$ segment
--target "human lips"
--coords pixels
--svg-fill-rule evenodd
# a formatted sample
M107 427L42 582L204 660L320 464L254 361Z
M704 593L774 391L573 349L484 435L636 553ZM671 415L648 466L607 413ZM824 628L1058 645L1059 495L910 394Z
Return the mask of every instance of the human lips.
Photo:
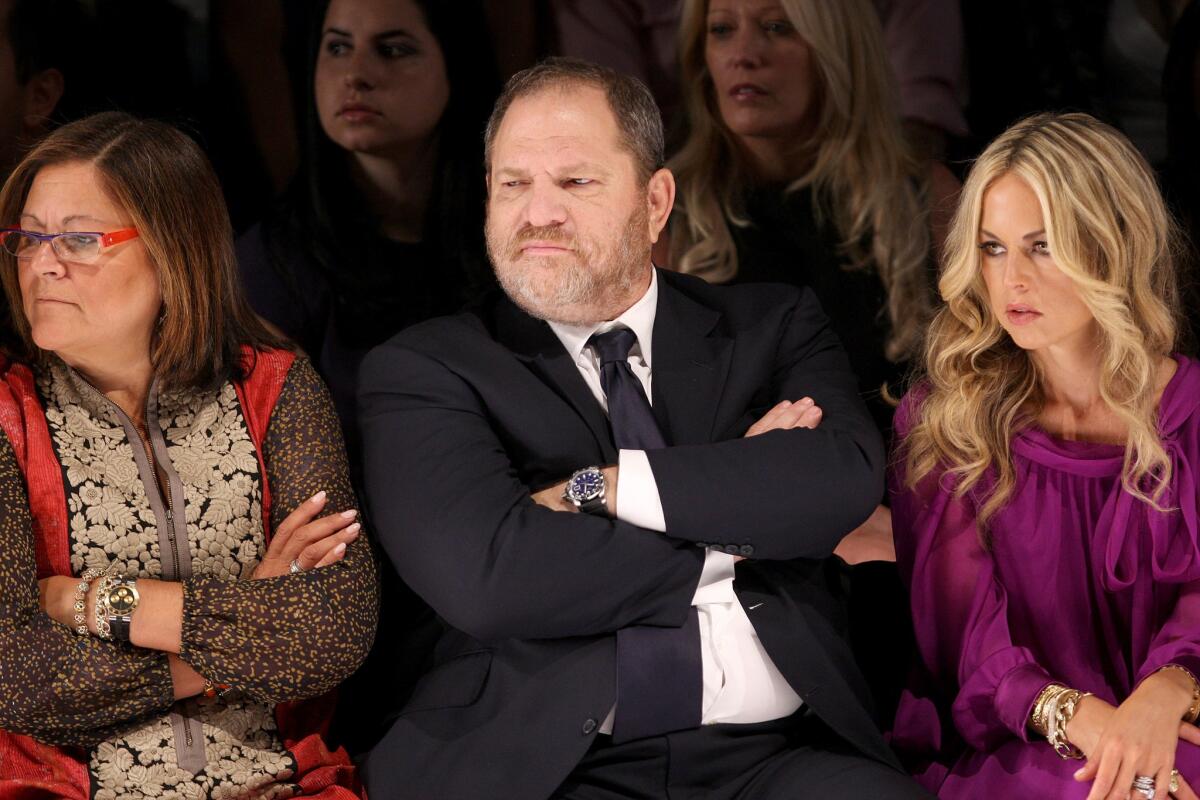
M1042 314L1030 305L1019 303L1011 303L1006 306L1006 316L1009 321L1016 325L1023 325L1031 323L1040 318Z
M342 105L337 114L338 117L350 122L359 122L372 120L382 116L382 112L378 109L370 105L359 102L347 102Z
M768 96L769 92L761 86L757 84L746 82L742 82L734 85L729 89L728 94L733 100L743 102L750 102Z
M571 249L561 242L534 240L523 242L518 246L520 253L528 255L555 255L570 252Z

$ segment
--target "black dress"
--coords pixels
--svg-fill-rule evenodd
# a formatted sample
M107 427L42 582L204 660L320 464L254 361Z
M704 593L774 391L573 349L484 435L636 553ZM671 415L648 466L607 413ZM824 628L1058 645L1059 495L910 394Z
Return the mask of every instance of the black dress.
M297 246L282 248L286 264L280 267L273 263L264 227L258 223L237 240L236 248L244 288L253 309L298 344L308 354L329 388L343 426L353 477L357 479L361 452L356 413L357 371L367 352L411 324L457 311L467 298L463 269L452 260L440 258L434 247L423 243L399 243L378 235L365 236L359 261L336 271L323 270Z
M812 288L846 351L869 409L885 438L890 432L893 407L882 398L881 387L886 383L897 398L907 365L890 362L884 354L889 328L886 312L886 290L874 269L850 269L851 259L843 253L838 234L828 216L820 221L809 189L784 194L778 186L752 191L746 199L746 211L752 223L749 227L730 226L738 254L738 272L731 283L776 282Z

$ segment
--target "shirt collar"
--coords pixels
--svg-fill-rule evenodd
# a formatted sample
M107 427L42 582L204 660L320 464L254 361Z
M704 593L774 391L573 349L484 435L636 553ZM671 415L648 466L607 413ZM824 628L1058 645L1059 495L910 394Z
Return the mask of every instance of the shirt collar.
M551 321L547 323L562 343L574 362L577 362L592 334L607 332L618 327L628 327L637 337L636 349L640 349L642 359L647 367L651 367L651 354L653 330L657 307L658 288L657 283L657 270L652 267L650 284L642 297L616 319L586 326L570 325Z

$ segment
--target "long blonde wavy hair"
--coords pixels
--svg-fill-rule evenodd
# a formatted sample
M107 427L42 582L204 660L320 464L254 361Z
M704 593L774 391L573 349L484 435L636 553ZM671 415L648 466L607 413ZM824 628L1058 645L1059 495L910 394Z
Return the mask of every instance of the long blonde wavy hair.
M850 269L876 269L887 292L887 317L891 327L885 354L895 362L915 355L932 306L927 271L930 248L927 204L920 199L926 185L905 141L883 45L879 19L869 0L780 0L788 18L812 51L817 104L816 136L795 145L810 167L787 186L787 193L810 187L837 229ZM736 137L722 121L705 57L708 0L686 0L682 16L680 50L690 133L679 153L669 164L679 183L677 209L683 222L672 227L675 268L720 283L734 278L739 267L730 225L749 226L740 195L751 178Z
M1051 253L1058 268L1071 279L1099 326L1101 367L1100 396L1128 428L1122 479L1125 490L1157 507L1171 476L1170 462L1157 434L1156 393L1160 362L1176 345L1179 300L1175 266L1179 250L1178 230L1164 204L1150 167L1124 136L1087 114L1038 114L1015 124L989 145L970 171L948 235L939 290L944 302L931 323L923 356L927 391L902 450L910 486L943 469L952 477L959 497L978 485L987 492L979 514L981 529L1010 496L1016 483L1010 448L1012 434L1031 423L1044 402L1041 377L1032 357L1013 343L990 310L978 243L985 191L1004 175L1015 175L1027 183L1039 199ZM995 484L979 484L993 469Z

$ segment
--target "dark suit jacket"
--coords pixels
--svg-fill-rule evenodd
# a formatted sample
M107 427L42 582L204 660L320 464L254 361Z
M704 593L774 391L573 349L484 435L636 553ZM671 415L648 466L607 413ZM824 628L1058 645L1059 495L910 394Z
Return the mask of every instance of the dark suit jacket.
M583 465L617 463L606 417L553 331L501 296L481 310L412 327L369 354L361 373L360 405L368 502L379 539L401 575L448 624L433 661L391 729L363 761L371 797L546 799L582 757L615 700L615 630L632 625L681 626L685 621L708 545L750 557L736 567L735 589L766 650L797 693L831 728L868 756L899 768L870 718L863 681L838 631L836 604L825 588L821 564L842 536L867 518L881 495L884 450L836 337L811 293L777 285L714 287L694 278L661 271L652 353L654 411L671 447L647 453L665 512L666 536L607 518L550 511L531 502L530 492L558 482ZM811 396L825 413L820 427L741 437L777 401Z

